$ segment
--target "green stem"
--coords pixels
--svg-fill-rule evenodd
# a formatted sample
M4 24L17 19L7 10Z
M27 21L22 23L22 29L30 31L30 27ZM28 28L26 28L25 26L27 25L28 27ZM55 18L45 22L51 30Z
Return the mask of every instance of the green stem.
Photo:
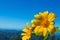
M46 40L48 38L46 37L45 36L43 40Z
M46 37L43 38L43 40L47 40L48 36L48 31Z

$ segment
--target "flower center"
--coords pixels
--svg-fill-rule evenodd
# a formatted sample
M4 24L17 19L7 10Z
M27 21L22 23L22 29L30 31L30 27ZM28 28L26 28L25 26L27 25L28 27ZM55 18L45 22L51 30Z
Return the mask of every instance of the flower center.
M48 27L50 23L49 22L48 20L45 20L41 22L43 23L39 24L44 27Z

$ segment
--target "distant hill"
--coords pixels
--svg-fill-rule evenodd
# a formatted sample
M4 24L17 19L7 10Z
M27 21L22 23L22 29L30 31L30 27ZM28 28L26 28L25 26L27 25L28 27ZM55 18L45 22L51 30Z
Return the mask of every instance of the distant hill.
M21 40L21 35L20 35L22 31L20 30L0 30L0 40ZM50 35L48 38L48 40L51 40L49 39L54 40L57 39L55 40L60 40L60 33L55 33L55 35L51 37ZM29 39L32 40L40 40L42 38L40 36L36 36L32 35L33 36Z
M21 35L20 37L21 31L15 30L0 30L0 40L10 40L21 39Z

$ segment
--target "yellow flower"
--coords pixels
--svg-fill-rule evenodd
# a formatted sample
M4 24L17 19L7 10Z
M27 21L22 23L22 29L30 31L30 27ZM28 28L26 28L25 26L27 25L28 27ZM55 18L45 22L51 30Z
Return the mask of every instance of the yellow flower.
M26 23L26 28L24 29L23 30L24 33L20 34L22 35L22 40L29 40L31 36L32 31L30 31L32 30L28 28L28 23Z
M46 12L41 12L38 14L37 14L33 16L37 19L32 20L32 25L31 23L30 27L28 27L28 23L26 23L26 28L23 29L23 32L25 32L21 34L22 36L22 40L29 40L31 36L31 33L34 32L38 32L39 35L43 35L44 37L47 36L47 31L51 33L49 34L53 34L55 31L54 20L56 17L57 16L53 13L51 11L49 15L48 12L49 11L44 11Z
M28 30L27 33L23 34L20 35L24 35L22 37L22 40L29 40L31 36L31 32L32 34L31 30Z
M56 15L55 14L51 12L52 13L48 14L48 11L44 11L46 12L40 12L40 13L35 15L34 18L35 16L36 20L32 20L32 24L33 23L36 25L34 31L35 32L39 32L37 31L38 29L40 34L40 31L43 33L43 36L46 36L47 32L45 31L49 31L52 35L55 31L54 20L56 17ZM40 27L39 28L39 26L40 26ZM41 30L42 30L43 31L41 31Z

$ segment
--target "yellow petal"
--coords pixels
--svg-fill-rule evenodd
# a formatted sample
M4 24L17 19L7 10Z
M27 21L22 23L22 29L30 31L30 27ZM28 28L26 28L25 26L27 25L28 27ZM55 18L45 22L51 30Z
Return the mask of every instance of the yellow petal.
M39 19L41 17L39 16L41 15L37 14L35 15L34 16L34 17Z
M50 22L50 25L54 25L55 23L54 22Z
M28 32L28 29L24 28L26 29L23 29L23 32Z
M36 27L35 24L31 24L30 28L31 30L35 28Z
M46 14L44 15L48 15L48 11L46 11L42 13Z
M34 23L33 25L32 23L31 27L35 27Z
M43 30L43 36L46 37L47 35L47 29L45 27Z
M31 32L33 32L29 29L27 33L26 32L24 36L22 36L22 40L29 40L31 36Z
M53 21L56 17L56 15L55 14L51 12L48 16L48 21Z
M32 30L29 29L27 33L29 35L31 35L32 31Z
M42 12L39 13L40 17L39 20L43 20L44 18L44 13Z
M47 19L48 14L48 11L45 11L43 14L45 19L46 17Z
M53 29L49 29L47 30L51 33L49 34L54 34L55 30L55 28Z
M39 33L43 32L43 28L44 27L40 26L39 31Z
M37 20L33 20L30 22L35 23L40 22Z
M38 32L40 36L43 34L43 29L41 27Z
M43 14L43 12L39 12L39 15L42 16Z
M54 27L54 25L49 25L49 27L47 28L53 29Z
M29 37L25 35L25 36L22 37L22 40L29 40L30 36Z
M40 26L36 26L36 29L35 27L34 32L38 32L40 28Z
M20 34L23 36L27 34L25 33Z
M44 17L44 13L40 12L39 15L40 15L40 19L43 19Z
M32 20L31 23L36 23L37 21L36 20Z
M26 26L23 30L23 32L27 32L29 28L28 27L28 23L26 23Z
M32 20L31 22L35 24L35 25L39 24L40 20Z
M46 19L48 15L48 11L46 11L42 13L42 12L39 13L40 17L40 19Z
M48 28L48 30L51 34L55 32L55 28L54 25L50 25Z

